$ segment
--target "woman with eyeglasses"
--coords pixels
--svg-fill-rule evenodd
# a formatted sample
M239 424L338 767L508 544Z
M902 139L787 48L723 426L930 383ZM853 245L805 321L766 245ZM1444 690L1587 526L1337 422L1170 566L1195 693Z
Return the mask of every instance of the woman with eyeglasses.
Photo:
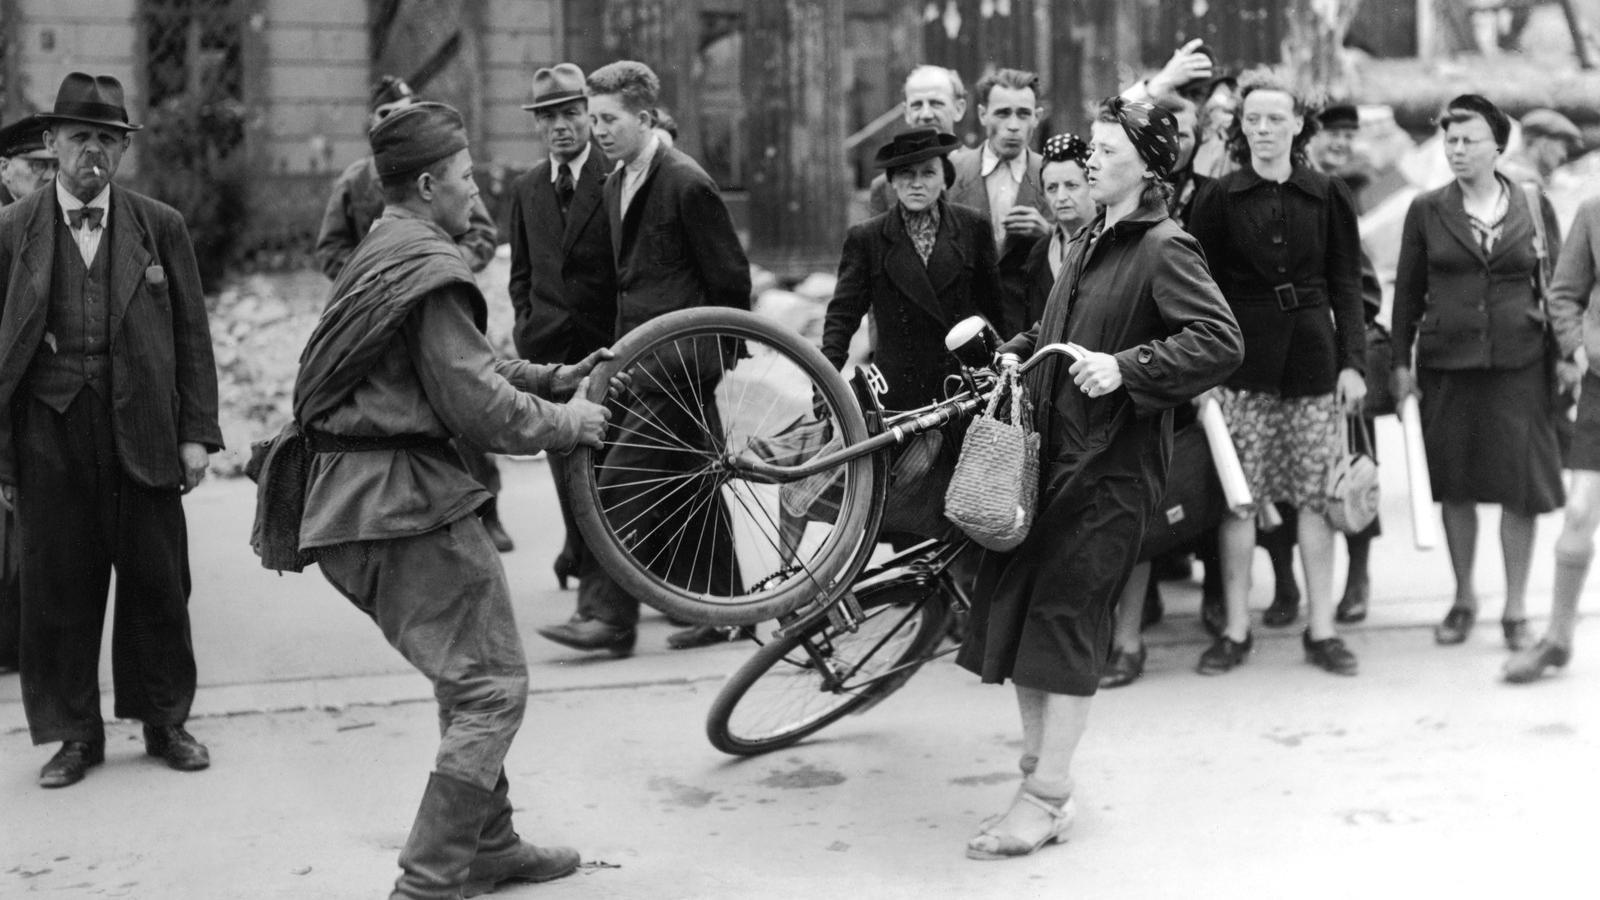
M1438 645L1462 644L1473 630L1479 607L1473 576L1479 503L1499 505L1506 592L1501 621L1503 640L1512 652L1525 649L1533 643L1526 617L1525 596L1537 515L1562 507L1565 501L1554 403L1558 376L1576 382L1576 365L1551 372L1546 355L1547 319L1533 282L1538 265L1536 215L1543 217L1549 257L1554 258L1559 238L1553 211L1541 195L1535 211L1525 190L1495 170L1510 134L1510 118L1486 98L1466 93L1449 101L1440 120L1453 182L1419 196L1411 203L1403 227L1392 311L1395 397L1417 392L1434 498L1441 502L1445 535L1456 583L1453 604L1433 632ZM1410 369L1414 342L1416 373Z
M1245 361L1217 394L1257 508L1283 501L1298 509L1297 534L1308 596L1308 626L1301 639L1308 662L1335 674L1354 675L1358 661L1335 632L1333 589L1334 530L1325 515L1327 475L1339 454L1340 417L1358 413L1364 396L1365 336L1359 278L1359 237L1353 200L1344 184L1312 168L1304 150L1315 127L1304 100L1287 82L1265 69L1241 76L1239 113L1229 142L1240 168L1202 187L1188 221L1244 333ZM1225 517L1218 534L1226 611L1224 630L1198 660L1201 674L1224 674L1243 662L1253 646L1248 597L1258 521L1254 514Z
M1024 543L1009 553L985 552L980 561L969 630L957 661L988 683L1013 682L1022 725L1021 786L1006 811L984 822L966 846L969 859L996 860L1027 855L1062 838L1074 816L1072 763L1110 647L1114 605L1137 560L1141 537L1164 491L1172 439L1172 409L1222 381L1241 359L1241 336L1193 238L1169 218L1167 177L1180 151L1173 115L1142 101L1114 98L1103 103L1093 125L1087 169L1090 195L1101 211L1071 241L1040 322L1002 347L1001 364L1015 366L1044 344L1070 341L1089 351L1080 361L1049 357L1023 377L1040 445L1040 491L1036 518Z

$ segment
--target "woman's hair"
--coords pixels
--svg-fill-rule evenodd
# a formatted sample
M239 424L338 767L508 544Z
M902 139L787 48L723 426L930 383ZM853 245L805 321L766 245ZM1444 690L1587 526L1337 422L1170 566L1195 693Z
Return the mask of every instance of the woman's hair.
M1146 179L1140 193L1140 205L1145 206L1157 205L1163 210L1169 208L1173 194L1172 186L1160 172L1146 160L1153 177ZM1127 128L1118 112L1118 102L1121 98L1114 97L1102 102L1096 113L1095 122L1115 125L1126 132ZM1167 112L1166 117L1169 121L1173 118ZM1175 132L1172 139L1176 141ZM1140 160L1144 160L1143 153ZM1131 141L1133 136L1129 135Z
M1232 160L1244 168L1250 166L1251 152L1243 129L1244 103L1252 93L1259 91L1273 91L1283 93L1291 98L1293 113L1302 117L1303 125L1292 141L1290 151L1291 163L1297 166L1309 165L1306 147L1318 128L1315 116L1310 114L1312 103L1296 89L1286 77L1266 67L1259 67L1241 74L1238 84L1238 103L1232 123L1228 128L1227 147Z
M1441 130L1447 130L1448 126L1465 122L1475 117L1481 117L1489 127L1499 152L1504 152L1509 139L1511 127L1509 118L1506 113L1488 99L1476 94L1462 94L1450 100L1438 120Z

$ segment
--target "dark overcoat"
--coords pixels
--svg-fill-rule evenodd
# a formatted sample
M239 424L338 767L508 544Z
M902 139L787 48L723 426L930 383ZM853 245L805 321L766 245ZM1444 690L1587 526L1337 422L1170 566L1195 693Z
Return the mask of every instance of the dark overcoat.
M1097 235L1099 222L1080 231L1073 241L1040 325L1004 346L1025 358L1047 343L1068 342L1116 357L1123 382L1118 391L1091 399L1074 384L1068 359L1057 357L1038 364L1023 380L1034 402L1033 426L1042 437L1038 515L1026 540L1014 552L984 554L975 591L972 626L958 661L991 683L1011 678L1020 685L1054 693L1093 695L1109 647L1113 606L1136 561L1147 521L1163 494L1171 450L1172 408L1221 383L1244 358L1239 327L1211 276L1197 243L1156 204L1146 206Z
M567 215L563 220L551 175L551 160L547 158L513 183L509 231L511 254L509 293L515 314L513 341L520 357L540 363L574 363L613 340L616 333L616 279L610 230L604 203L604 182L609 172L602 152L592 147L578 178Z
M913 409L944 398L944 378L958 369L944 345L944 336L955 323L971 315L980 315L999 328L1001 317L994 245L989 220L974 210L939 199L940 224L932 252L925 266L907 231L899 207L849 229L841 256L835 292L827 310L822 352L835 367L842 367L848 358L849 342L870 310L877 324L877 344L873 360L888 382L888 393L881 399L887 410Z
M187 441L204 445L210 453L220 450L223 442L218 421L218 387L205 303L191 244L181 214L167 205L113 184L109 315L113 426L118 457L125 472L135 483L154 488L179 488L184 480L178 445ZM0 484L18 483L13 407L29 363L44 344L57 233L57 193L53 187L36 191L0 212L0 399Z

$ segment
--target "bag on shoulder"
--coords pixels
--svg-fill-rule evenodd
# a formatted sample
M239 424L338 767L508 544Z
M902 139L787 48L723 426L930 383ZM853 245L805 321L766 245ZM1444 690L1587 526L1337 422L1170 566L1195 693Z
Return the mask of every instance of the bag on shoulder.
M1039 436L1032 431L1023 387L1015 368L1006 368L985 409L968 428L945 498L945 516L982 547L998 551L1011 551L1025 539L1036 513L1039 475ZM1009 423L997 415L1001 400L1009 397Z
M313 561L311 555L299 548L299 537L303 514L311 451L306 436L292 419L279 433L270 439L254 443L244 473L257 483L257 501L250 541L264 568L279 571L300 572Z
M1372 439L1364 419L1358 416L1341 416L1339 429L1341 454L1329 471L1326 489L1326 516L1336 529L1347 534L1356 534L1368 527L1378 514L1380 497L1378 464L1372 455Z

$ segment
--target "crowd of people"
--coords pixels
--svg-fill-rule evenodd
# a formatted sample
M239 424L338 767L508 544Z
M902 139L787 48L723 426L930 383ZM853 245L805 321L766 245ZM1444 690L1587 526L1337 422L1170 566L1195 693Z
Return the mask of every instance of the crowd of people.
M979 825L966 854L985 861L1028 855L1061 838L1074 818L1073 758L1098 689L1132 684L1144 671L1142 627L1161 613L1156 577L1172 563L1142 550L1168 486L1176 430L1193 427L1199 403L1218 403L1255 501L1185 547L1205 564L1203 621L1214 637L1196 667L1215 676L1245 663L1253 646L1250 566L1256 545L1268 548L1278 577L1263 625L1283 628L1301 615L1290 555L1298 544L1305 581L1307 662L1341 676L1360 668L1335 627L1366 618L1374 525L1346 536L1350 568L1338 600L1326 485L1350 418L1370 417L1369 390L1417 398L1456 581L1455 600L1433 633L1441 645L1466 641L1479 613L1472 568L1479 503L1501 506L1507 682L1531 682L1566 664L1600 513L1600 380L1584 364L1600 340L1600 200L1585 205L1564 244L1542 187L1580 137L1564 118L1530 115L1523 156L1507 160L1511 119L1481 95L1455 97L1439 116L1453 181L1417 197L1405 221L1394 293L1392 355L1376 365L1369 344L1383 296L1361 246L1349 148L1360 119L1352 105L1319 106L1269 69L1226 76L1196 41L1157 73L1100 104L1083 127L1038 140L1046 106L1037 75L1008 67L984 75L972 93L983 140L967 148L955 132L970 99L959 73L934 65L913 68L904 84L906 126L878 150L867 220L848 229L821 340L824 356L841 370L867 317L889 410L941 400L955 365L942 340L957 320L981 315L1006 339L994 364L1015 368L1041 345L1071 341L1087 352L1074 362L1050 360L1023 375L1041 444L1039 515L1020 547L967 559L974 603L957 662L989 683L1012 682L1022 727L1021 784L1008 808ZM301 453L302 466L262 469L263 480L301 476L291 541L434 687L441 737L392 896L451 898L572 873L579 853L525 842L514 827L505 757L524 716L529 676L499 555L514 546L498 516L496 455L547 452L566 533L553 567L558 583L580 582L573 617L538 633L569 648L623 658L634 649L640 603L606 573L573 524L563 454L646 420L659 428L701 413L617 375L608 390L629 389L634 407L599 405L588 379L616 339L663 313L706 305L749 309L752 271L716 184L673 140L654 71L626 60L587 73L567 62L538 70L527 110L548 157L512 185L509 227L515 359L498 358L484 334L487 304L476 279L500 239L480 196L462 114L386 76L370 96L370 154L339 175L315 250L333 287L296 374L293 420L269 453ZM110 574L117 574L112 656L117 716L143 722L146 751L187 772L210 765L209 750L185 729L196 679L186 606L190 584L183 502L219 446L216 373L192 245L175 211L112 182L135 132L116 78L71 73L49 111L0 130L0 348L0 669L19 668L32 740L61 745L39 774L41 787L74 785L106 757L97 673ZM1525 597L1537 515L1565 506L1550 625L1542 639L1532 636ZM682 461L617 446L607 464L672 472ZM685 649L727 639L717 628L684 626L668 642ZM734 592L735 565L709 565L706 589ZM683 526L728 534L722 508Z

